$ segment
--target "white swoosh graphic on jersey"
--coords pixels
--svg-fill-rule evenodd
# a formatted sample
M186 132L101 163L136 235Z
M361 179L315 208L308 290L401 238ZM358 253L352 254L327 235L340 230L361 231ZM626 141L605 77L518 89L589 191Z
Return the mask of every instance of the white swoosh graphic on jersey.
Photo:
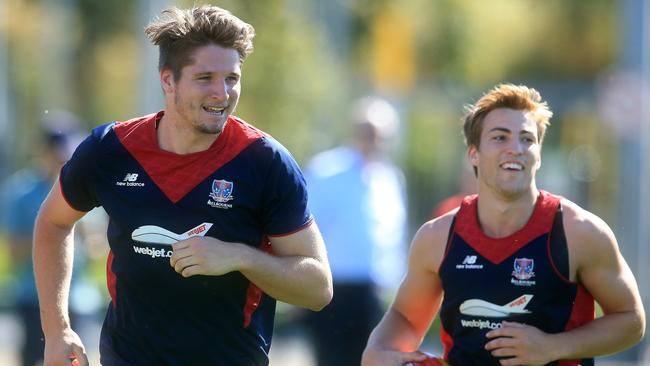
M489 317L506 317L513 314L522 314L531 313L525 307L533 297L533 295L525 294L510 302L502 306L478 299L470 299L463 302L460 306L460 310L461 314L467 315Z
M197 236L204 236L213 224L211 223L203 223L181 234L177 234L159 226L153 225L147 225L136 228L132 233L131 237L134 241L146 243L161 244L171 245L172 244L182 240Z

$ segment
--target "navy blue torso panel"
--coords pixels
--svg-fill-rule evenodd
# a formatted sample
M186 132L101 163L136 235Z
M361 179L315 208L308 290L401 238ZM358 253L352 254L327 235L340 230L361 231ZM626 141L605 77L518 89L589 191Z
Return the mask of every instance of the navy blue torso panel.
M100 126L82 143L61 173L62 192L72 207L84 211L103 205L110 219L107 233L110 249L107 267L108 286L112 301L103 326L100 347L103 366L164 365L267 365L273 327L275 300L267 296L237 271L221 276L196 276L184 278L170 266L171 246L160 237L176 239L197 235L214 237L224 241L242 243L271 252L268 236L281 236L298 230L311 223L303 175L291 155L274 139L235 117L230 117L223 132L208 150L194 154L179 155L159 150L156 137L157 123L163 115L159 113L125 122ZM163 235L151 235L153 226Z
M500 327L502 321L519 322L534 326L547 333L556 333L577 327L593 319L594 315L594 302L592 297L580 284L569 281L568 251L562 223L560 198L541 191L532 215L525 227L508 237L496 239L487 237L480 229L477 212L477 196L469 196L464 199L451 227L445 255L439 271L444 291L444 299L439 312L442 324L441 335L445 356L454 366L497 366L500 362L483 348L488 340L485 335L490 330ZM558 361L550 365L593 365L593 360Z

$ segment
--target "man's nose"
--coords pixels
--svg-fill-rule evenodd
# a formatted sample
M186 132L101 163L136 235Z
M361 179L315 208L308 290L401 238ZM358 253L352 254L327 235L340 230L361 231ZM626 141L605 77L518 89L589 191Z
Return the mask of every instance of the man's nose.
M211 88L211 98L213 98L219 100L219 101L227 99L228 92L227 89L226 83L222 81L218 81L214 82Z
M509 153L510 152L516 155L518 155L522 153L526 150L525 144L519 139L512 139L510 144L508 146Z

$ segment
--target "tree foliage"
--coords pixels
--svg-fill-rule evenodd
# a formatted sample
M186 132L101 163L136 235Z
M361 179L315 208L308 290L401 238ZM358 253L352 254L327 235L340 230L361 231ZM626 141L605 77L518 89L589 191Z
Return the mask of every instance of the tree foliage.
M224 0L217 3L256 27L255 51L244 64L243 91L237 114L283 141L302 163L312 154L342 139L350 100L364 94L377 93L387 96L399 106L405 125L400 160L410 181L410 194L417 223L438 198L453 191L463 147L459 131L459 121L463 104L477 98L480 91L502 81L550 82L560 84L573 80L592 80L613 64L617 56L618 20L617 3L610 0L520 0L475 1L471 0L410 0L397 2L386 0L331 1L326 4L307 0L256 1L252 0ZM7 39L9 58L9 81L16 132L21 142L14 159L21 161L28 152L30 133L47 109L64 108L80 114L90 127L111 119L124 119L137 115L142 90L139 75L141 69L155 70L156 65L141 65L144 43L140 13L150 1L115 0L111 1L83 0L54 2L41 0L6 0L5 9L9 15L1 27ZM413 78L398 88L390 88L392 78ZM325 7L336 10L336 21L323 11ZM194 1L177 1L181 6L192 6ZM400 67L413 67L407 74ZM50 45L50 51L43 53L44 45ZM386 63L377 57L391 57Z

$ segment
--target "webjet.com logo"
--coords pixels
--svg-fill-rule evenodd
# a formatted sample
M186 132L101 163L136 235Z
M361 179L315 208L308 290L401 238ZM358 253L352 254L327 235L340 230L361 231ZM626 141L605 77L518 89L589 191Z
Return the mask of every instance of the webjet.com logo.
M170 258L172 255L173 251L168 249L158 249L150 247L143 247L133 246L134 252L138 254L150 256L153 258Z
M461 318L461 323L462 327L468 328L491 329L497 329L502 327L500 326L502 326L500 322L493 322L486 320L473 319L471 320L462 320Z

